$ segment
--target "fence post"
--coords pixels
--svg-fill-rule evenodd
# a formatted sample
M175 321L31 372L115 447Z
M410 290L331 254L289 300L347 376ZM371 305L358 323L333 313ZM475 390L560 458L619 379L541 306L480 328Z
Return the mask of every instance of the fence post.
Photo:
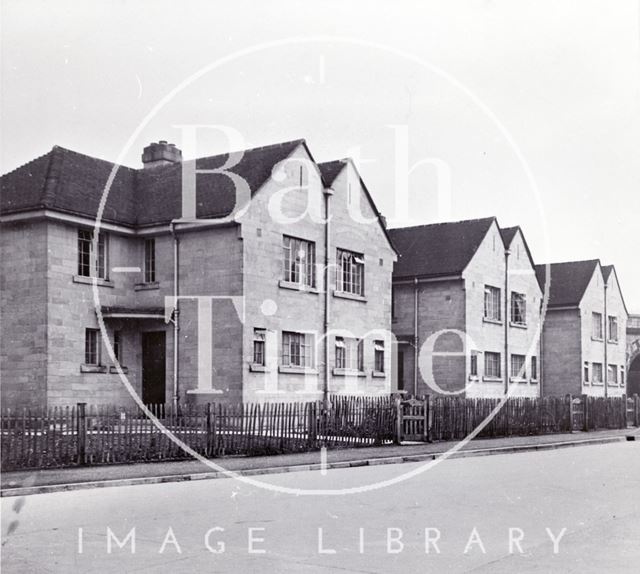
M573 403L573 398L571 394L569 394L565 397L567 397L568 407L568 415L569 427L568 431L569 433L573 433L574 418Z
M583 431L588 433L589 429L589 420L590 412L588 398L586 394L582 394L583 410Z
M636 392L634 395L634 426L636 427L640 426L640 398Z
M430 420L430 397L427 393L424 398L424 404L423 408L424 410L424 429L423 434L425 442L431 442L430 437L430 424L429 426Z
M211 403L208 402L206 405L206 452L207 456L212 456L213 452L212 443L212 419L211 421L212 416L211 411Z
M77 404L77 461L79 465L84 465L86 462L86 438L87 432L86 409L86 403L81 402Z
M402 406L400 398L396 398L396 424L395 443L400 444L402 440L402 430L403 426L402 413Z
M307 439L309 448L313 448L317 439L316 430L317 417L316 416L316 410L317 402L308 402L308 419L307 423L308 427L308 434Z

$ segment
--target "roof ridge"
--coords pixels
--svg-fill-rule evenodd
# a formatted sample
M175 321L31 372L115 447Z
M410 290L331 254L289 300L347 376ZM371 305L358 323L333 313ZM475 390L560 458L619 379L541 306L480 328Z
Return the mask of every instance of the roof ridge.
M463 223L468 223L493 220L497 221L497 216L487 216L489 217L476 218L453 221L439 222L430 223L411 226L400 227L390 228L389 231L405 230L439 226L456 224Z
M51 154L54 149L58 147L57 145L54 145L51 150L48 151L24 163L5 173L0 175L0 177L4 177L14 173L28 166L50 154Z
M598 263L602 266L599 258L594 259L576 260L542 263L536 264L536 267L544 267L548 265L561 265L583 263Z
M47 207L54 203L55 196L60 177L62 166L64 159L64 148L54 145L50 153L49 161L42 191L41 200L42 206Z

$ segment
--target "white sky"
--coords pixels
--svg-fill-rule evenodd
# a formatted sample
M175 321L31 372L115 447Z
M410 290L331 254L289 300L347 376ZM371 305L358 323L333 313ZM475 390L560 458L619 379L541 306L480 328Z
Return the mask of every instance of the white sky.
M429 69L380 48L317 41L263 49L207 73L182 91L148 123L123 163L139 167L142 147L152 140L167 139L180 145L179 123L222 124L240 131L248 147L304 137L318 161L344 157L359 148L364 158L375 160L361 166L363 177L380 208L395 225L438 221L435 171L423 166L410 177L410 219L394 220L396 187L394 132L390 125L408 126L410 164L424 158L437 158L451 168L452 220L496 215L503 226L521 224L537 262L593 258L616 265L629 310L640 313L640 265L638 259L640 208L640 21L638 0L594 1L331 1L223 2L120 0L86 2L1 0L1 169L3 173L47 151L55 144L114 161L138 125L164 96L198 70L234 52L264 42L293 37L335 36L379 44L413 55L455 78L491 110L516 141L540 188L539 204L513 150L494 123L457 87ZM209 131L201 141L201 156L226 150L226 141Z

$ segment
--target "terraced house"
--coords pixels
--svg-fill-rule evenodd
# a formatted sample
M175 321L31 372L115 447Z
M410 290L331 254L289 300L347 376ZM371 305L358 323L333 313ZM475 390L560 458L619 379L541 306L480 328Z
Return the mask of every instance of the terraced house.
M555 263L549 264L549 297L543 332L543 371L546 383L543 393L549 395L584 394L595 396L620 396L626 393L626 338L628 314L614 266L602 266L598 260ZM544 290L547 279L546 265L538 265L536 269L540 285Z
M496 219L491 218L391 229L390 235L400 255L393 274L393 331L396 338L395 388L414 394L436 393L472 397L499 397L507 393L517 396L539 396L541 384L540 359L540 305L542 293L536 278L532 257L521 229L517 227L501 229Z
M93 404L125 404L135 391L146 403L229 401L314 400L333 393L372 394L390 392L391 275L396 254L389 241L383 220L353 164L347 160L316 164L305 142L301 140L183 162L180 150L163 141L144 148L142 170L121 166L59 147L2 177L0 265L2 279L0 360L2 401L5 406L63 405L83 401ZM106 182L115 174L104 205L100 204ZM99 231L94 228L97 213L101 214Z

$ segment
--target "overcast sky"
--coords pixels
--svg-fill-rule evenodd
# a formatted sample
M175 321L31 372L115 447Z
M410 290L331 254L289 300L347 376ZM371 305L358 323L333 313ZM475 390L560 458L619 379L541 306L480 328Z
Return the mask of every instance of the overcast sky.
M143 146L159 138L181 143L180 124L226 125L240 132L247 147L304 137L317 161L362 154L361 173L377 203L394 226L496 215L502 226L521 225L537 262L597 258L616 265L630 312L640 312L640 159L640 21L638 1L524 1L520 0L316 2L304 1L248 2L113 0L85 2L2 0L1 168L4 173L58 145L113 161L143 120L148 120L123 160L125 164L138 167ZM429 157L433 164L420 167L409 177L409 216L396 211L401 154L398 137L406 130L409 164ZM202 133L198 156L225 151L228 144L220 132ZM213 68L184 87L152 117L147 116L164 97L206 66ZM450 210L436 199L447 172L452 180ZM265 46L214 66L215 62L241 50L293 37L303 40ZM541 193L537 197L523 166L528 165Z

